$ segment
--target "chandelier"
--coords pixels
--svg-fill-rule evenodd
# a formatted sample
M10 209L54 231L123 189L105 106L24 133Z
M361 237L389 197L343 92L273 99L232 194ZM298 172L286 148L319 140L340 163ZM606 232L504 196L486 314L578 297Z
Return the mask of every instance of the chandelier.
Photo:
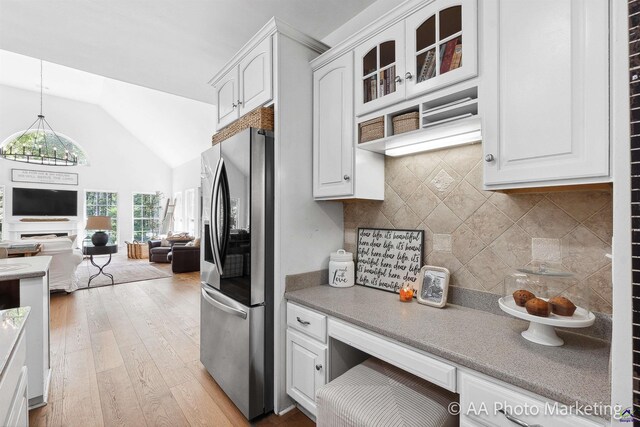
M75 147L67 142L63 141L53 129L47 121L43 113L43 63L41 59L40 64L40 112L34 122L23 132L17 138L13 138L4 146L0 148L0 157L8 160L26 163L54 166L74 166L78 164L78 155L74 151Z

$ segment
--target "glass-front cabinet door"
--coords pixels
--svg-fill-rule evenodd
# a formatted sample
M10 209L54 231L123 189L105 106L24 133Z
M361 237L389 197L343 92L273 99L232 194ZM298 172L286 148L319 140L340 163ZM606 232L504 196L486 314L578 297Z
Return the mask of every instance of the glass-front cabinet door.
M405 65L404 60L404 22L400 22L371 38L355 49L355 58L356 66L355 75L356 97L356 114L360 115L390 105L403 99L405 95L404 82Z
M405 86L407 98L453 84L477 75L477 0L436 0L410 16L406 21L406 57L407 69Z

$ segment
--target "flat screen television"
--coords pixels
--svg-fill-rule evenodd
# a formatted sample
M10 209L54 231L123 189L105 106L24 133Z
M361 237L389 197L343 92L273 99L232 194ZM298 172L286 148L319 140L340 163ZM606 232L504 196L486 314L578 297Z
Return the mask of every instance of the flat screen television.
M77 216L77 191L24 188L13 188L12 211L14 216Z

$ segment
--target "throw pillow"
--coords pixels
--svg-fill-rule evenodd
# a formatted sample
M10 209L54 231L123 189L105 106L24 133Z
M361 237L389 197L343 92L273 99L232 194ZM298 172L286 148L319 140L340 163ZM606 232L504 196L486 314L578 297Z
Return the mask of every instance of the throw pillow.
M70 240L72 244L72 246L75 244L77 236L77 234L73 234L75 235L69 235L67 236Z
M161 242L161 247L170 247L171 245L171 243L166 239L162 239Z
M193 242L189 242L185 244L185 247L193 247L194 245L194 243Z
M200 245L200 238L196 238L193 242L193 246L199 247Z

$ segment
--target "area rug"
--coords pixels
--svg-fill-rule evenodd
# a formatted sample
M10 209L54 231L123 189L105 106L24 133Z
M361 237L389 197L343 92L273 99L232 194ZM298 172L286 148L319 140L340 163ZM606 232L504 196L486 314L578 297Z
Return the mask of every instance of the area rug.
M129 260L125 258L114 257L111 263L105 267L104 272L111 274L114 278L114 284L120 284L147 280L171 277L171 273L163 271L150 264L148 260ZM76 273L78 280L79 289L86 288L91 275L98 273L98 268L92 265L87 258L77 268ZM90 286L94 287L107 285L111 285L111 279L103 275L99 275L92 280ZM102 265L107 261L107 257L95 257L96 264Z

